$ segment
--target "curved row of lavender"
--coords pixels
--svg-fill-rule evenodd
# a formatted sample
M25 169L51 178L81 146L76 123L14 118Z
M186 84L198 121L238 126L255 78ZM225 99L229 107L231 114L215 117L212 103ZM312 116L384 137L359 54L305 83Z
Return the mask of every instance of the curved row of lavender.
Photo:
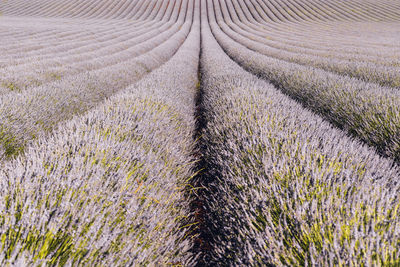
M269 29L263 29L263 25L255 21L248 20L241 12L235 13L241 7L233 5L231 1L226 1L223 0L214 2L218 11L217 18L222 29L236 41L244 44L248 47L267 56L303 65L311 66L342 75L346 75L361 79L370 82L377 83L383 86L400 87L400 66L398 63L398 59L389 61L392 65L385 64L381 66L381 61L374 59L364 63L362 57L353 57L352 61L347 58L339 59L335 57L325 58L318 55L307 54L302 51L298 51L294 48L285 51L280 45L272 42L265 37L275 36L269 32ZM385 30L385 28L376 22L376 31ZM259 14L255 12L252 13L247 9L250 14ZM397 48L397 55L400 56L399 51ZM313 26L318 27L319 23ZM326 24L319 25L321 27ZM303 25L308 27L308 24Z
M52 45L46 37L44 48L46 52L46 58L32 56L36 54L41 54L43 49L37 49L37 47L32 51L14 52L7 48L7 54L12 57L3 63L8 67L4 67L0 70L1 76L2 93L6 93L10 91L21 91L36 86L72 75L104 68L121 63L138 56L149 51L169 38L178 31L182 25L185 15L184 11L179 13L179 8L186 3L181 1L176 1L176 5L163 6L159 10L159 14L163 14L163 18L159 19L150 17L152 22L133 26L127 23L124 25L111 25L106 28L109 31L116 26L123 29L116 33L112 30L112 34L117 36L117 38L106 34L95 24L94 29L99 29L98 36L95 40L104 34L101 40L107 40L107 42L94 42L93 37L83 42L79 42L79 36L68 36L70 40L58 40ZM14 63L21 61L25 64L14 65L9 63L10 61ZM33 49L24 44L23 48L28 49ZM64 34L69 29L62 28Z
M0 95L0 158L11 157L23 151L24 147L32 140L49 132L61 121L69 119L76 114L80 114L96 106L100 101L135 82L155 68L159 66L173 55L185 39L190 29L191 21L188 13L189 20L185 20L186 12L181 12L176 23L159 34L147 40L142 41L139 45L128 46L120 57L116 55L102 57L98 55L93 64L82 65L83 67L74 70L71 66L66 65L65 69L80 73L75 75L55 76L48 75L45 64L37 70L44 73L44 77L57 78L54 82L46 83L23 90L16 90ZM191 12L191 8L187 8L188 2L182 2L184 10ZM181 7L177 1L176 10ZM132 53L125 54L130 49Z
M399 107L400 101L398 88L384 87L368 81L357 79L349 71L343 76L309 65L299 64L273 57L264 53L268 48L250 39L241 36L224 24L220 6L217 1L209 1L209 5L213 6L215 12L211 19L211 24L214 34L225 50L232 58L249 71L270 81L287 94L303 103L306 107L311 109L350 134L359 138L368 144L375 147L380 154L391 157L397 161L400 159L400 112ZM365 69L365 75L371 77L375 75L386 77L395 83L397 78L390 77L390 73L373 73L376 69L371 70Z
M0 238L1 242L0 265L61 265L104 266L190 264L195 260L190 251L192 244L188 238L193 222L189 205L185 196L190 192L189 182L194 173L195 165L193 136L195 128L194 112L200 42L199 2L191 0L182 2L178 0L176 7L181 8L178 21L172 20L169 26L142 43L150 48L148 52L133 49L139 56L127 55L116 64L92 71L63 78L58 81L16 93L4 94L0 113L2 117L2 141L9 140L21 153L15 159L13 154L7 159L3 159L0 175ZM3 146L4 154L11 153ZM177 28L171 33L171 27Z
M202 55L201 60L202 84L204 92L204 107L207 124L203 132L207 184L206 199L207 210L205 219L209 232L211 249L202 254L205 261L215 264L226 262L231 266L284 265L304 266L363 265L371 266L396 264L398 260L398 250L400 219L397 213L400 202L399 195L399 167L393 167L393 161L379 157L372 149L351 138L280 92L272 85L246 72L227 56L214 38L213 33L235 60L237 55L247 55L247 50L225 39L229 38L221 34L215 21L213 1L203 1L202 7L208 10L202 21ZM250 58L261 62L267 59L258 55Z

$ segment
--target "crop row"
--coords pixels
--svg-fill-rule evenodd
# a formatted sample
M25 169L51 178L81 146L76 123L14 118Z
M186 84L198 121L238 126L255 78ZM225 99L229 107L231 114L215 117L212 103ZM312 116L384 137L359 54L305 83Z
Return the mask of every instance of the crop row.
M269 39L275 39L276 43L287 44L292 42L294 46L303 47L312 47L313 50L325 50L334 51L338 54L351 52L358 53L365 51L368 55L388 51L388 47L399 50L394 43L385 43L385 47L379 46L388 36L384 36L385 32L379 32L379 40L375 39L372 31L382 30L381 26L394 26L394 23L383 19L378 22L374 21L370 18L362 21L348 21L350 19L314 21L303 21L279 23L269 23L268 18L263 11L254 4L255 0L237 3L237 0L226 1L233 18L237 16L243 24L254 33L261 34ZM395 32L395 28L385 28L393 33L392 39L396 37ZM357 34L354 34L354 27L357 27ZM358 45L360 41L364 44L362 46ZM378 50L373 50L373 48L381 48ZM226 4L221 2L222 6ZM350 47L351 51L347 51Z
M173 55L186 38L192 23L193 5L192 1L187 3L192 5L187 7L188 19L182 26L180 30L161 44L156 44L152 50L137 57L102 69L73 76L53 83L37 87L27 91L6 94L0 97L0 145L0 156L10 156L22 151L27 142L50 131L61 121L69 119L76 114L80 114L92 108L105 98L126 87L133 83L155 68L159 66Z
M204 153L207 184L206 216L205 221L210 232L211 248L203 256L206 262L213 264L224 263L231 266L254 266L270 264L277 266L327 266L394 265L398 264L399 244L398 230L400 222L398 212L400 207L398 179L400 175L398 167L392 167L392 161L380 157L371 149L352 139L297 103L281 93L277 89L243 70L225 55L211 33L207 18L202 18L202 53L201 62L203 102L207 124L203 131ZM208 14L212 11L209 5Z
M33 61L32 63L16 66L11 66L1 70L2 75L1 82L2 94L14 90L19 91L31 87L37 86L50 81L60 79L67 75L71 75L100 68L104 68L108 66L122 62L149 51L157 45L171 37L175 33L177 32L184 22L184 13L182 11L175 24L174 19L158 28L143 32L136 36L133 36L128 40L124 42L119 42L115 45L109 45L101 49L97 49L92 52L90 51L83 54L77 54L68 57L65 62L65 56L58 58L54 56L50 59L38 62Z
M99 19L105 20L114 19L121 19L140 20L152 13L153 13L162 5L174 4L174 1L157 1L149 0L141 1L137 0L131 1L119 1L116 3L113 1L95 0L87 1L82 1L78 0L65 2L66 1L46 1L41 0L37 1L24 1L0 2L0 9L5 15L12 16L52 17L53 18L63 17L72 18Z
M180 2L172 1L170 5L169 2L162 1L158 1L157 7L150 12L146 12L145 14L142 14L133 20L115 20L111 21L107 20L88 20L76 19L72 20L67 18L30 18L34 24L27 27L23 24L20 26L25 26L24 30L30 29L32 26L36 28L44 27L48 29L48 21L52 21L52 25L68 27L69 26L92 27L92 29L96 29L99 30L103 28L109 28L109 26L126 26L128 23L131 27L134 23L136 27L146 23L153 23L159 21L168 7L168 10L172 9L176 3L180 6ZM21 24L21 20L17 17L11 17L2 23L11 23L10 27L14 27L19 24ZM137 15L136 11L132 9L133 15ZM28 37L22 35L23 39ZM38 36L41 36L46 33L42 33ZM49 33L45 34L48 35Z
M320 1L316 0L308 1L287 0L283 1L271 0L267 1L263 0L252 0L252 2L256 1L257 5L268 17L268 22L290 22L307 21L348 20L356 20L371 19L375 20L386 19L397 20L399 8L397 1L359 1L355 0L349 1ZM4 14L11 15L54 17L88 18L105 19L116 19L131 18L147 12L151 12L157 4L155 1L118 1L118 3L111 1L97 0L83 1L75 0L66 2L60 1L41 0L28 2L19 0L20 1L6 1L1 3L0 8Z
M364 23L372 20L367 18L365 22L355 22L347 18L328 20L286 22L282 23L275 23L270 20L266 11L268 2L258 1L254 0L245 2L241 1L232 0L226 2L232 19L235 20L235 25L241 27L246 31L259 36L269 46L303 54L316 53L320 55L332 57L355 58L365 60L366 56L374 61L396 64L396 55L395 50L398 49L393 41L396 35L394 23ZM377 42L375 35L370 35L374 31L380 34L379 42ZM389 62L384 61L379 59L378 55L386 57ZM382 40L384 36L387 40L382 47ZM225 1L220 2L222 8L224 7ZM354 28L357 28L357 35L354 34ZM229 21L229 16L224 18Z
M380 153L391 157L398 161L400 156L399 136L400 130L399 90L386 88L371 83L367 83L348 77L336 75L316 68L296 64L265 56L250 50L234 41L220 29L213 15L210 15L210 24L214 34L221 45L228 54L248 70L270 81L288 95L300 101L306 106L338 126L376 148ZM210 14L214 13L212 5L209 6Z
M197 6L192 29L187 38L176 54L166 63L137 83L112 97L83 116L78 116L67 122L62 122L49 138L41 138L27 148L25 156L6 162L1 172L1 185L0 228L2 253L0 257L0 263L29 264L130 265L160 265L190 263L192 259L189 252L191 245L188 238L191 223L190 210L184 196L194 168L195 160L192 155L194 147L193 137L194 125L194 97L196 92L198 59L200 44L199 8ZM193 1L188 1L189 8L193 5Z
M268 42L264 42L265 38L249 33L247 27L242 28L237 25L244 25L237 20L229 20L229 9L233 13L235 9L231 6L226 6L224 1L214 1L216 18L219 25L232 39L246 46L251 49L263 54L267 56L303 65L311 66L342 75L352 76L370 82L378 83L384 86L400 87L400 66L381 66L372 62L361 62L356 59L356 61L342 60L331 58L325 58L318 56L308 55L282 50L278 48L268 46Z
M28 37L13 36L6 38L10 40L10 45L3 44L0 49L8 53L2 56L2 62L8 62L5 60L12 60L9 64L21 64L21 61L35 57L47 57L68 52L81 52L81 50L91 45L95 47L105 43L112 43L116 41L125 41L139 34L157 27L157 22L138 25L134 24L116 25L111 25L102 28L100 25L93 25L89 27L76 26L54 25L49 30L48 34L39 36L30 34L24 34ZM38 20L35 24L39 24L44 20ZM9 26L2 23L3 28ZM112 28L118 26L118 30ZM13 23L18 25L19 21ZM63 22L68 23L69 19ZM94 39L97 43L93 44ZM130 29L129 33L127 29Z

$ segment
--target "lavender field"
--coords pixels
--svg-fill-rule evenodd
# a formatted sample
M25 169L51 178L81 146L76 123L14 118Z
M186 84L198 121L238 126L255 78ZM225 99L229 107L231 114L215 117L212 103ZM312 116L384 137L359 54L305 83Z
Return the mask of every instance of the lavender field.
M400 2L396 0L29 0L0 0L0 266L400 266Z

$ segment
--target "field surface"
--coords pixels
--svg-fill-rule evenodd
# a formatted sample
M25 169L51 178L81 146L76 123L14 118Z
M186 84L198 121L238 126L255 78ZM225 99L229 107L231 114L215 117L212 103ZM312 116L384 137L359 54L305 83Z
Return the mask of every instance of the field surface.
M13 0L0 0L0 266L400 266L400 2L395 0Z

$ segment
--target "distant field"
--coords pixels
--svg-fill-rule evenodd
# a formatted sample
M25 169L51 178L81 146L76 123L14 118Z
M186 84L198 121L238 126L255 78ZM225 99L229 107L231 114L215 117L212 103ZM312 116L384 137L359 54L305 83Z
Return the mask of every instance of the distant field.
M400 2L395 0L36 0L0 0L0 266L400 266Z

